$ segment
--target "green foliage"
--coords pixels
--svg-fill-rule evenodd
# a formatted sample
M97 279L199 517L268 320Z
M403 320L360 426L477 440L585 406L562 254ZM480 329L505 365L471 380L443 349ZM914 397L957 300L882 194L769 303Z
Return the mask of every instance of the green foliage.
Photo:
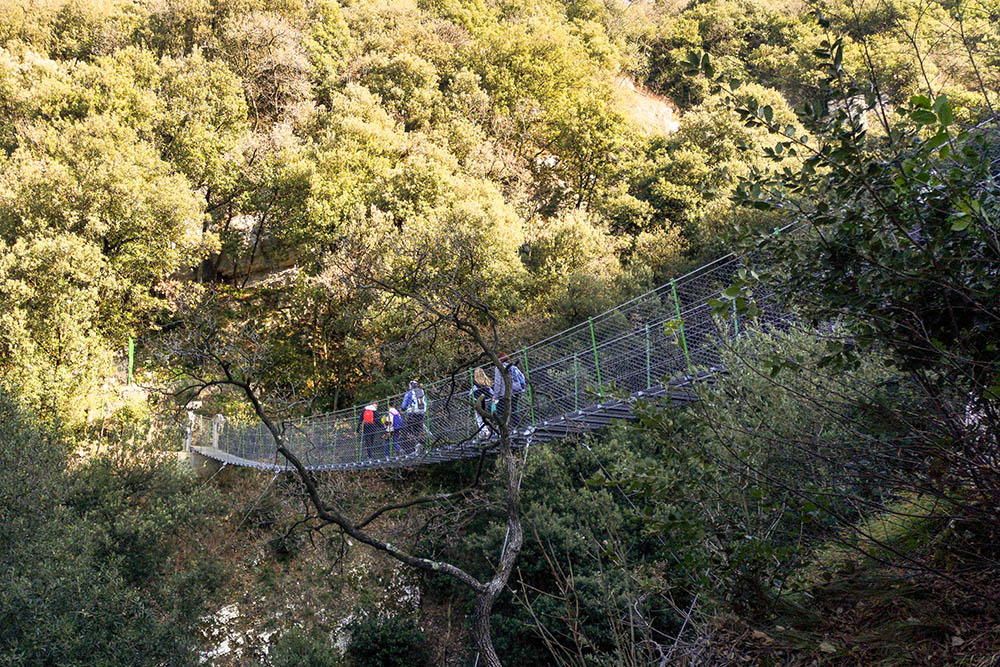
M680 609L696 598L758 614L780 596L782 576L829 527L831 512L856 516L826 496L877 494L882 488L848 479L826 462L806 465L794 457L803 432L826 444L851 441L843 426L795 397L837 391L827 366L849 370L880 387L889 371L857 360L858 349L887 350L951 408L950 424L996 415L997 367L995 131L972 127L996 109L998 35L992 3L717 0L689 3L430 0L392 2L48 0L26 4L0 0L0 384L34 409L34 418L10 412L11 423L40 420L3 436L13 443L53 440L37 452L44 461L65 460L51 427L77 432L126 338L147 330L153 340L195 304L228 331L256 329L264 384L289 389L310 408L341 407L360 397L399 390L406 378L449 370L464 352L456 339L414 333L422 321L406 304L357 289L344 267L362 266L438 305L459 285L498 314L503 345L511 347L586 317L729 247L732 230L776 260L773 274L747 272L717 303L753 315L755 281L777 276L777 290L819 324L846 316L847 340L766 339L765 370L802 374L783 388L735 370L705 402L717 422L653 411L642 430L614 430L591 450L545 452L532 466L526 508L533 527L522 572L539 614L580 631L560 647L548 646L525 607L504 603L497 638L513 661L538 665L580 649L599 662L622 650L624 610L639 610L661 633L677 631ZM170 602L165 591L193 590L196 576L216 580L216 564L176 566L179 534L192 529L202 509L188 482L135 448L147 432L146 415L117 413L102 444L114 447L85 464L45 476L24 458L10 464L40 484L15 487L39 511L10 516L4 545L60 555L36 560L4 599L36 623L9 625L24 662L177 660L189 648L180 634L201 604L198 594ZM979 452L949 482L992 465L990 427L956 436L927 427L915 469L937 471L942 449ZM677 130L639 128L615 79L625 75L660 95L656 104L680 108ZM271 658L311 655L317 664L335 659L318 636L289 633ZM864 437L894 442L897 427L880 405L859 411ZM495 554L502 532L486 518L464 548ZM82 646L73 609L100 617L92 647ZM54 623L76 654L44 654L47 644ZM760 234L790 221L806 228L794 237ZM174 358L148 359L153 374L174 367ZM765 415L772 433L741 433ZM604 486L599 459L619 484ZM213 283L210 302L193 282ZM419 638L391 625L405 645ZM788 490L794 475L815 484ZM872 469L899 477L883 460ZM842 456L861 456L849 442Z
M775 146L788 145L809 154L800 169L739 189L738 199L746 205L782 210L795 224L808 219L809 229L802 237L778 236L766 240L766 250L776 258L784 295L798 295L808 287L809 297L797 299L817 321L847 314L857 341L866 346L882 344L897 352L905 369L956 368L973 387L990 387L1000 371L995 362L996 319L995 294L999 284L1000 249L995 242L997 200L988 166L996 156L992 130L970 132L951 127L955 115L947 98L912 97L903 123L890 129L884 151L873 152L867 144L859 112L829 114L813 106L808 121L820 140L814 144L801 142L789 134ZM748 122L768 123L749 110Z
M477 2L398 3L204 2L145 3L73 0L13 11L1 27L0 84L5 112L0 119L0 197L5 205L0 235L10 247L20 237L65 234L100 251L100 283L81 272L97 306L79 310L74 347L95 352L121 347L126 337L149 327L192 267L195 279L249 287L265 273L292 266L303 273L263 296L272 304L329 303L324 316L268 321L307 346L284 345L280 354L320 403L337 405L354 398L362 379L381 367L391 375L447 366L452 346L404 363L380 351L408 337L407 319L373 308L366 297L344 289L331 259L368 261L370 254L385 272L421 272L472 280L500 313L527 312L524 330L543 332L593 312L720 247L731 178L744 172L756 138L722 121L714 102L689 118L676 139L648 138L630 123L614 80L623 63L645 58L639 47L646 9L598 3L509 3L498 7ZM44 376L45 365L55 365L66 378L46 380L63 406L80 403L63 388L107 364L78 356L78 368L38 353L40 322L27 325L5 374L13 384ZM786 44L786 28L765 29L777 13L720 4L701 11L700 30L708 30L711 13L733 15L731 34L715 41L733 45L752 33L754 43ZM363 322L378 338L337 333L348 320ZM431 241L442 250L424 267L418 255Z
M655 445L646 458L624 466L608 466L621 488L632 498L644 528L660 542L670 584L699 597L702 609L735 611L746 617L767 617L791 590L785 579L821 543L843 525L862 517L867 507L878 507L897 488L890 472L898 446L908 438L907 421L898 411L911 405L913 395L899 389L897 373L874 356L849 375L819 362L826 343L809 334L749 331L733 350L724 350L721 361L729 371L710 388L700 390L701 402L683 411L651 405L640 410L640 427L624 431L624 446L650 438ZM783 373L777 379L759 371L771 359L796 363L796 372ZM759 365L749 366L746 359L759 360Z
M82 417L80 399L94 390L99 370L106 360L100 349L99 314L101 288L107 284L106 261L96 247L80 245L74 235L63 233L49 237L19 238L10 246L0 239L0 295L6 304L0 322L0 384L8 390L15 390L47 420Z
M351 638L346 654L352 664L357 666L404 667L410 665L421 667L430 664L430 657L425 636L411 619L400 617L377 618L368 616L357 620L350 625Z
M231 190L238 178L238 170L244 163L240 143L245 140L248 128L246 103L241 91L239 78L222 62L209 60L198 50L186 57L173 59L165 58L159 62L156 93L161 100L168 101L165 109L155 117L153 129L164 158L188 178L193 188L225 192ZM115 54L118 60L135 54Z
M313 77L321 99L323 92L336 87L336 78L342 64L342 60L354 47L354 42L339 3L333 0L322 0L316 2L313 9L312 26L303 41L303 46L313 65Z
M0 221L0 235L9 242L18 236L70 233L101 251L111 272L110 291L100 302L108 306L106 325L110 332L121 335L114 325L129 324L129 310L114 306L136 302L131 308L140 312L149 303L148 287L201 253L200 207L182 176L173 173L151 146L141 143L133 131L107 116L94 116L80 123L58 124L28 134L32 140L14 151L0 166L4 213Z
M859 351L888 350L895 365L915 378L932 410L917 421L927 426L900 452L894 472L917 471L931 493L951 501L959 488L971 493L981 521L992 522L1000 485L995 478L969 473L992 455L1000 372L996 350L1000 269L995 179L991 166L996 158L995 127L963 128L955 124L955 112L947 96L915 95L892 113L874 92L874 82L859 82L847 75L844 41L824 41L817 53L826 76L822 95L798 113L811 136L801 135L775 118L772 106L753 103L736 106L747 125L766 128L776 139L766 156L774 161L783 153L804 156L800 166L764 174L757 171L737 189L734 199L746 207L780 213L797 231L762 235L745 229L742 240L758 248L769 269L732 286L715 307L735 299L738 310L756 307L747 297L759 279L815 323L844 320L851 339L829 340L821 362L845 369L859 365ZM711 77L709 56L692 56L691 63ZM949 414L970 414L953 427ZM868 129L877 122L880 137L873 142Z
M193 146L200 143L207 154L223 145L207 141L206 123L224 133L219 112L188 115L182 126L159 95L160 76L168 84L164 94L174 97L173 77L184 79L183 88L194 89L194 79L171 61L162 73L151 55L131 47L91 65L84 63L65 65L25 53L2 52L0 79L13 96L0 162L0 196L4 208L0 223L0 290L10 307L2 325L7 348L0 364L0 380L34 403L41 415L74 422L81 417L80 408L108 365L108 345L119 345L163 305L153 291L166 277L196 262L216 246L213 234L204 234L203 204L186 175L176 170L178 164L208 187L218 183L205 176L217 166L199 164ZM219 78L206 84L215 89L221 86ZM194 57L195 68L206 64Z
M642 173L633 179L631 189L635 196L649 203L656 215L648 233L656 234L675 229L683 235L687 252L704 259L718 256L727 246L727 237L734 226L751 225L753 229L764 228L777 217L756 211L749 212L733 206L731 199L735 182L752 174L795 165L794 156L784 156L783 160L769 160L762 156L770 141L768 133L760 128L747 127L736 112L730 109L725 96L713 94L685 114L676 133L668 139L657 142L650 147ZM770 104L776 111L776 122L795 123L794 114L777 91L755 84L745 84L736 93L740 98Z
M809 47L818 31L814 23L803 21L800 13L781 1L771 3L734 0L714 0L709 2L694 4L675 16L664 16L655 28L649 68L649 79L654 89L660 90L685 107L701 104L709 92L705 83L685 76L685 59L690 50L701 50L711 53L721 64L720 73L770 86L778 86L794 95L807 81L805 76L810 60Z
M5 391L0 391L0 429L2 429L3 445L0 449L5 486L1 499L4 519L0 524L3 546L10 548L39 534L40 527L52 522L61 515L61 506L50 501L52 482L65 468L68 449L51 432L39 427L12 395ZM22 511L30 507L34 511Z
M192 530L213 508L213 496L173 463L127 447L80 467L68 467L69 448L50 430L38 426L32 416L21 409L9 394L0 395L0 522L3 540L0 544L0 614L4 651L0 664L134 665L153 664L197 664L197 652L191 637L207 602L225 578L219 563L203 557L166 566L188 535L180 535L182 529Z
M307 633L300 629L294 628L284 633L270 646L267 663L272 667L336 667L345 663L333 646L328 635L322 631L316 630Z
M873 356L851 375L818 362L826 342L804 333L751 331L721 360L731 371L700 391L703 402L684 409L655 404L639 406L640 424L616 426L584 442L531 447L522 495L526 537L511 598L501 601L493 615L496 646L511 664L546 664L559 657L573 664L612 664L644 646L643 637L677 636L689 607L702 614L739 612L746 619L763 619L787 607L802 588L787 578L847 522L867 516L866 507L877 507L892 496L886 473L899 444L909 436L907 422L893 413L914 402L914 394L898 385L898 373ZM434 544L434 548L488 555L496 552L505 537L504 525L483 516L457 544ZM746 358L798 360L798 372L779 375L780 382L738 361Z
M794 303L816 322L847 316L855 341L865 348L880 345L893 351L902 368L931 377L939 373L975 397L990 400L1000 369L995 362L995 299L1000 251L996 243L996 199L990 166L996 155L993 128L964 129L955 125L955 110L947 96L912 95L907 104L892 112L874 91L878 82L852 79L844 62L848 44L841 38L823 41L816 53L825 76L821 95L797 113L811 137L785 121L773 105L740 99L734 83L716 74L709 55L692 54L689 62L729 95L747 127L765 128L775 140L763 153L772 162L790 155L803 158L775 171L753 169L734 195L734 200L748 208L780 213L784 221L803 230L799 233L759 235L745 229L743 242L760 247L768 258L770 280L787 303ZM831 345L828 361L850 362L852 347ZM869 130L878 128L880 141L872 142Z
M586 656L586 664L612 663L627 653L629 608L655 619L656 628L671 627L675 619L665 607L656 571L657 547L632 511L628 495L612 485L599 484L605 470L630 469L655 448L649 438L631 438L618 429L587 441L532 445L522 491L525 544L515 574L510 583L511 595L500 598L492 616L493 639L505 664L518 665L551 664L557 660L553 653L572 662L578 651ZM427 534L427 549L466 562L486 562L498 552L506 536L506 525L485 507L461 535L455 536L450 529L436 538L433 533ZM456 595L455 590L435 588L429 580L427 595Z
M192 480L182 469L137 448L136 444L123 443L106 454L97 456L75 471L67 486L64 504L81 518L95 524L95 545L98 558L107 563L113 563L125 581L130 584L143 584L165 573L167 563L176 548L174 538L197 528L204 515L214 509L207 494L191 493Z
M539 283L539 291L551 288L554 284L570 282L576 276L587 276L598 282L611 283L622 271L617 257L621 246L621 240L615 238L601 226L600 221L578 210L568 212L548 224L527 247L527 266Z

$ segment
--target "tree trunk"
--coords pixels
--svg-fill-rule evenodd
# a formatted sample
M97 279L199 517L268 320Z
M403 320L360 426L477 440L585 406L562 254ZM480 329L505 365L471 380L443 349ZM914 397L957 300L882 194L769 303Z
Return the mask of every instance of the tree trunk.
M490 619L492 610L497 595L491 588L477 594L475 599L472 630L479 655L478 665L482 667L503 667L493 645L491 635Z
M503 667L492 643L490 623L491 612L496 600L507 584L515 563L523 544L523 535L520 517L520 498L519 494L520 482L516 461L510 443L510 433L505 423L501 424L500 455L504 461L505 484L505 500L508 530L495 575L476 595L473 619L473 633L479 654L478 664L487 667ZM511 386L509 371L506 378L507 388ZM506 395L506 400L510 402L510 390ZM506 413L510 414L509 404Z

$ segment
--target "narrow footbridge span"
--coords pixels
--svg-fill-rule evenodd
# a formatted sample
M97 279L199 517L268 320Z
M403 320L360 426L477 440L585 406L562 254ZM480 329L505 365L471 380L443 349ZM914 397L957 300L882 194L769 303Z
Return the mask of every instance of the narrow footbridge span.
M728 255L705 265L658 288L523 349L507 353L526 377L527 384L511 420L514 446L524 446L604 427L614 420L632 418L631 407L638 400L659 397L681 402L696 400L695 381L709 381L720 369L719 345L739 335L742 323L735 312L725 317L714 316L708 301L717 297L743 263L737 255ZM472 370L467 377L442 379L424 386L428 400L426 415L416 423L392 434L366 437L357 429L364 407L360 406L281 423L286 444L306 467L313 470L351 470L417 466L475 456L492 445L488 431L478 427L470 395ZM289 469L269 432L261 423L237 424L220 417L191 419L187 448L226 464L278 471ZM391 406L400 408L401 394L376 401L381 415ZM779 320L780 316L765 311L763 320Z

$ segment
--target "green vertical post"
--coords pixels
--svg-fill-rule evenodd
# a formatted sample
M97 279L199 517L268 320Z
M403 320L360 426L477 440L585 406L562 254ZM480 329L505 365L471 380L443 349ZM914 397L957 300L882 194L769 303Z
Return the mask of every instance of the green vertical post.
M128 384L131 385L134 381L134 339L129 336L128 343Z
M686 360L689 372L690 374L692 370L691 362L686 341L683 318L682 318L679 300L676 289L675 281L671 279L671 285L672 293L675 303L676 316L679 323L679 334L682 347Z
M470 417L471 421L469 429L475 428L473 425L477 424L475 406L476 398L474 394L475 385L474 378L474 369L470 367L469 374L470 372L470 400L471 400ZM478 431L473 432L478 434Z
M578 354L574 353L574 410L579 410L578 400L579 394L579 389L578 385L579 377Z
M533 407L533 395L530 378L530 373L528 365L528 360L526 350L526 346L523 350L523 356L525 368L524 372L526 380L530 414L532 426L535 424L535 417Z
M733 312L734 336L738 336L739 334L738 316L737 312L736 303L734 300L732 308Z
M649 326L646 322L645 329L645 339L646 361L646 371L647 389L651 389L651 352L650 347Z
M358 422L357 411L357 405L352 406L353 416L353 426L355 430L356 458L357 462L361 460L361 441L360 439L362 430Z
M594 357L596 375L598 386L599 394L603 395L603 390L599 365L599 359L596 344L596 340L592 317L588 319Z

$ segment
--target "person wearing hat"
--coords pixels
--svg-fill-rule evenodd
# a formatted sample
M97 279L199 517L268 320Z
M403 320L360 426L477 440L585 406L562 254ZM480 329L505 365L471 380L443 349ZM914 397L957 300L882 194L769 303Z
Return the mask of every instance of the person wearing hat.
M473 374L473 384L469 391L470 398L475 404L481 400L483 409L489 410L491 408L492 396L492 383L482 368L477 367ZM477 428L475 437L477 440L488 439L491 437L491 431L478 410L475 410L475 417Z
M377 413L378 407L375 402L365 406L357 426L357 432L361 434L362 438L362 443L366 458L370 460L378 458L379 453L376 441L381 429Z
M426 427L427 401L425 392L416 379L409 382L409 389L403 397L401 408L404 415L404 426L401 446L405 453L411 453L416 450Z

